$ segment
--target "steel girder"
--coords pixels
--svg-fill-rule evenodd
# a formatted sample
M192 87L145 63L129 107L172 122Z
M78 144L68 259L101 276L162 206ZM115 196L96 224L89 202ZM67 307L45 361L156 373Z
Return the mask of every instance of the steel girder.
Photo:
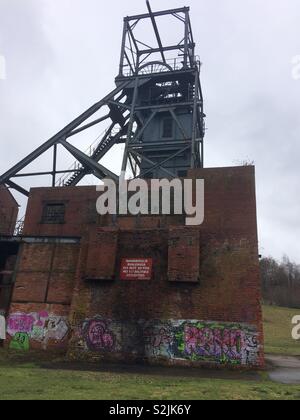
M119 74L116 79L116 88L104 98L86 111L9 170L0 176L0 185L4 184L28 197L29 192L13 180L24 177L52 175L52 186L75 186L87 175L92 174L101 179L109 177L118 182L118 174L113 173L99 162L114 145L124 142L125 148L122 165L122 171L126 172L129 163L134 177L143 177L154 168L160 167L165 174L170 177L176 174L162 166L177 155L190 148L191 152L191 167L203 166L203 152L204 124L203 99L200 80L200 63L195 58L195 46L189 14L189 8L182 8L153 12L147 0L148 13L124 18L124 25ZM184 143L177 142L177 150L160 164L152 160L144 154L143 134L157 113L168 111L183 135ZM179 102L160 104L151 103L146 105L139 102L139 93L143 86L150 84L170 82L177 83L193 80L194 94L191 99ZM90 155L84 153L73 145L71 141L75 136L111 118L110 125L95 149ZM159 32L158 19L166 14L183 23L183 38L175 45L163 45ZM135 37L135 27L145 20L151 21L158 46L152 47ZM26 167L53 147L53 161L51 170L31 172L22 172ZM181 107L187 107L193 115L192 138L188 139L183 126L177 117L175 110ZM57 169L58 146L61 146L75 158L78 163L73 169L67 168ZM169 63L166 56L174 51L184 58L182 62ZM110 112L89 122L88 120L106 105ZM152 54L160 53L162 60L160 68L158 61L151 61ZM142 159L152 167L145 172L140 169ZM130 74L125 76L124 71L126 65L130 70ZM152 64L150 74L145 70ZM58 175L64 175L62 179L57 179ZM201 133L199 138L196 133Z
M79 161L82 165L81 169L87 173L91 173L100 178L109 177L117 180L118 176L114 174L102 165L98 163L101 157L97 160L87 155L75 147L67 140L97 124L109 118L109 114L83 126L82 124L90 118L104 106L109 104L109 100L114 100L116 95L123 91L130 83L130 81L126 81L116 86L118 87L100 101L95 104L55 135L2 175L0 177L0 185L5 184L23 194L28 196L28 191L16 184L12 179L33 176L38 176L51 174L55 178L57 174L75 172L79 170L56 170L57 145L61 145ZM37 159L51 148L54 148L53 165L52 171L24 173L20 172Z

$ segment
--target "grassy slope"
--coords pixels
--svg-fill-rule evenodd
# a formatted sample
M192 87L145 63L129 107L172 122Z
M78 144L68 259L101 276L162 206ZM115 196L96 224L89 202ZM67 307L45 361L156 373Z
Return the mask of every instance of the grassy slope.
M147 373L140 374L124 372L120 373L110 372L99 372L63 370L55 369L47 370L39 367L33 355L29 354L25 357L21 354L10 354L0 349L0 400L24 400L28 399L43 400L60 399L65 400L72 399L107 399L111 400L132 399L159 399L164 400L171 399L222 400L220 399L251 400L300 399L300 386L292 386L276 384L269 381L266 373L262 373L254 380L246 376L234 374L235 379L215 379L199 378L184 376L177 377L151 374L151 370ZM265 306L264 311L266 330L266 348L267 352L295 355L300 354L300 343L291 340L291 318L298 312L293 310Z
M296 315L300 315L300 310L267 306L264 306L264 318L265 340L265 349L266 353L280 354L294 356L300 356L300 342L293 340L291 336L292 326L291 320Z
M32 400L77 399L82 400L93 399L97 400L106 399L112 400L133 399L156 399L161 400L176 399L183 400L187 399L204 400L227 400L231 399L238 400L296 399L300 400L300 386L286 386L272 383L262 377L261 381L243 380L232 380L202 379L183 377L178 378L161 376L153 376L149 374L142 375L122 373L84 372L41 369L32 364L14 365L9 366L0 364L0 400Z

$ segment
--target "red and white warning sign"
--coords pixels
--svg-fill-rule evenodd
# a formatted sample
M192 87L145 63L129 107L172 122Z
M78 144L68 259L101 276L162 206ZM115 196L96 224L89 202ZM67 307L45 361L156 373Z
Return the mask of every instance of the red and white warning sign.
M151 280L152 277L153 261L152 259L122 259L121 268L121 274L120 276L121 280Z

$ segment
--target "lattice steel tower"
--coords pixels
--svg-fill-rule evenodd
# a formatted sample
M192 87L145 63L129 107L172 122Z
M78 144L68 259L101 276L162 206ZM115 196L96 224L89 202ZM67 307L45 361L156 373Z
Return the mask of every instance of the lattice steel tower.
M131 176L144 178L185 176L190 168L203 167L203 141L205 132L204 123L203 99L200 80L200 61L195 54L195 46L188 7L156 12L152 11L149 1L147 3L148 13L124 18L124 25L119 73L116 79L116 89L85 112L61 131L0 177L0 184L5 184L26 195L28 191L15 182L17 178L49 175L52 179L52 186L75 186L87 175L93 175L100 179L108 177L118 180L119 174L113 173L99 162L116 144L125 144L124 153L121 170ZM84 153L70 142L71 138L107 120L109 122L107 130L91 153ZM53 148L53 163L50 171L26 173L21 171L51 148ZM58 168L57 159L59 151L58 147L62 147L74 156L77 162L72 169ZM175 43L164 45L159 27L179 36ZM156 46L150 46L143 38L144 34L149 35L151 31ZM174 20L180 27L173 30ZM105 106L108 111L102 116ZM95 115L101 111L102 115Z
M188 8L178 9L153 13L147 0L148 14L125 18L119 77L116 80L118 85L128 79L132 80L131 84L126 90L126 104L131 113L122 170L125 170L129 160L135 176L148 177L178 176L185 176L189 168L199 167L203 166L203 149L204 127L203 101L200 80L200 64L195 55L195 47ZM182 31L177 44L164 46L159 32L159 19L167 16L181 21ZM146 19L151 21L157 44L157 49L148 46L135 36L134 32L137 26L142 24ZM136 128L134 134L132 128L134 123Z

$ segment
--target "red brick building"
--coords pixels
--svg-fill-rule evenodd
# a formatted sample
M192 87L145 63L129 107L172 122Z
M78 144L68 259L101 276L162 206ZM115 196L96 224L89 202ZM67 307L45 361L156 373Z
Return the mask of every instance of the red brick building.
M14 233L18 215L19 208L18 204L8 189L4 186L0 186L0 314L6 314L9 308L12 290L12 280L14 268L16 260L16 255L18 251L18 246L17 246L11 242L10 238Z
M13 235L17 220L19 207L18 204L9 190L5 187L0 185L0 236L9 236Z
M186 227L182 216L99 217L96 212L96 201L99 194L94 187L35 188L31 190L15 276L15 283L8 320L8 346L25 350L38 348L67 351L70 358L92 360L133 361L164 364L196 365L200 364L262 367L264 362L261 300L259 268L254 167L237 167L233 168L201 169L191 171L189 177L205 179L205 221L200 227ZM140 264L142 270L136 278L130 278L130 264Z

